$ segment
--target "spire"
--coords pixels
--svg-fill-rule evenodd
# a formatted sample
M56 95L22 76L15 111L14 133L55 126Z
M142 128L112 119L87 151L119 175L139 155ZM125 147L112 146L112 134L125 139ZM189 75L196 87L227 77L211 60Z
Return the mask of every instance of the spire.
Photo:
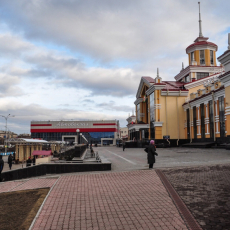
M157 77L159 77L159 68L157 68Z
M182 71L184 68L184 63L182 61Z
M198 2L199 6L199 37L203 37L202 30L202 23L201 19L200 6L200 2Z
M228 50L230 50L230 33L228 33Z

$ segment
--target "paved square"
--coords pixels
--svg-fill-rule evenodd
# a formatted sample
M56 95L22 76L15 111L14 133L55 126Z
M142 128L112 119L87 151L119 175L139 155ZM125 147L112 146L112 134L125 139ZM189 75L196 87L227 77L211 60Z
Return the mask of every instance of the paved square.
M83 230L102 229L144 229L187 229L185 224L158 176L154 170L143 170L141 171L97 174L91 175L79 175L63 176L60 178L51 192L42 209L38 218L33 227L34 230L41 229L79 229Z

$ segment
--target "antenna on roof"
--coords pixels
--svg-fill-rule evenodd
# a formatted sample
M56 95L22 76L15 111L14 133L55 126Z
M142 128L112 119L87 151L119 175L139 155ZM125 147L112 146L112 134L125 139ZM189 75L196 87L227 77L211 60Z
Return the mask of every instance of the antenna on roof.
M228 33L228 46L229 44L228 48L230 51L230 33Z
M199 6L199 37L203 37L202 30L202 23L201 19L200 6L200 2L198 2Z

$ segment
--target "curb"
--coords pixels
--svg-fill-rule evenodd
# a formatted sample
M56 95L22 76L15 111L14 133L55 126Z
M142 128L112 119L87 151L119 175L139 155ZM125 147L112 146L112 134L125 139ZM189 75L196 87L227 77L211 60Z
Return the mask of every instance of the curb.
M49 195L60 178L60 176L53 185L52 187L45 198L37 213L28 230L32 230L33 227L36 221L39 216L42 209Z

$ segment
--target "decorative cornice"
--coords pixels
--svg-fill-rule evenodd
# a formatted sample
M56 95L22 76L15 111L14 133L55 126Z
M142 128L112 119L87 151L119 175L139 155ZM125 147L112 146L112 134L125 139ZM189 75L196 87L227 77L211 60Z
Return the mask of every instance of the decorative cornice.
M218 49L217 45L213 43L209 42L202 42L204 43L200 42L201 43L197 42L199 43L195 43L188 47L187 46L186 52L187 54L195 51L196 50L203 50L207 49L215 51L219 50Z
M139 98L140 96L141 91L144 84L144 83L149 87L154 83L149 83L151 82L147 81L143 76L140 81L140 83L137 91L136 98Z
M165 90L163 91L162 89L161 94L161 96L176 96L187 97L189 92L188 90L184 91L186 90L181 91L177 90L179 91L169 91Z
M216 74L214 73L219 73L223 71L224 70L223 67L219 66L196 66L190 65L188 66L173 78L177 81L178 81L190 74L190 73L195 72L207 72L212 73Z
M187 84L185 86L186 89L191 89L198 86L202 86L206 81L212 79L214 77L218 77L222 74L221 73L217 73L219 74L211 75L209 76L195 81Z
M149 128L149 124L130 124L128 127L129 130L134 129L136 130L134 131L139 131L141 129L148 129Z
M164 83L156 83L150 87L146 92L146 94L147 96L151 94L156 90L160 90L165 88L166 84Z
M135 100L134 103L136 105L137 105L143 101L143 98L139 98Z
M154 127L162 127L163 126L163 122L153 122Z
M202 103L207 104L208 101L212 100L212 92L214 93L214 100L218 100L218 97L223 96L225 96L225 89L222 85L222 87L218 89L210 92L201 96L190 101L185 103L182 105L184 109L189 108L190 106L192 107L202 104Z
M219 76L220 81L222 82L225 87L229 86L230 82L230 71L227 72L223 74L224 75Z

